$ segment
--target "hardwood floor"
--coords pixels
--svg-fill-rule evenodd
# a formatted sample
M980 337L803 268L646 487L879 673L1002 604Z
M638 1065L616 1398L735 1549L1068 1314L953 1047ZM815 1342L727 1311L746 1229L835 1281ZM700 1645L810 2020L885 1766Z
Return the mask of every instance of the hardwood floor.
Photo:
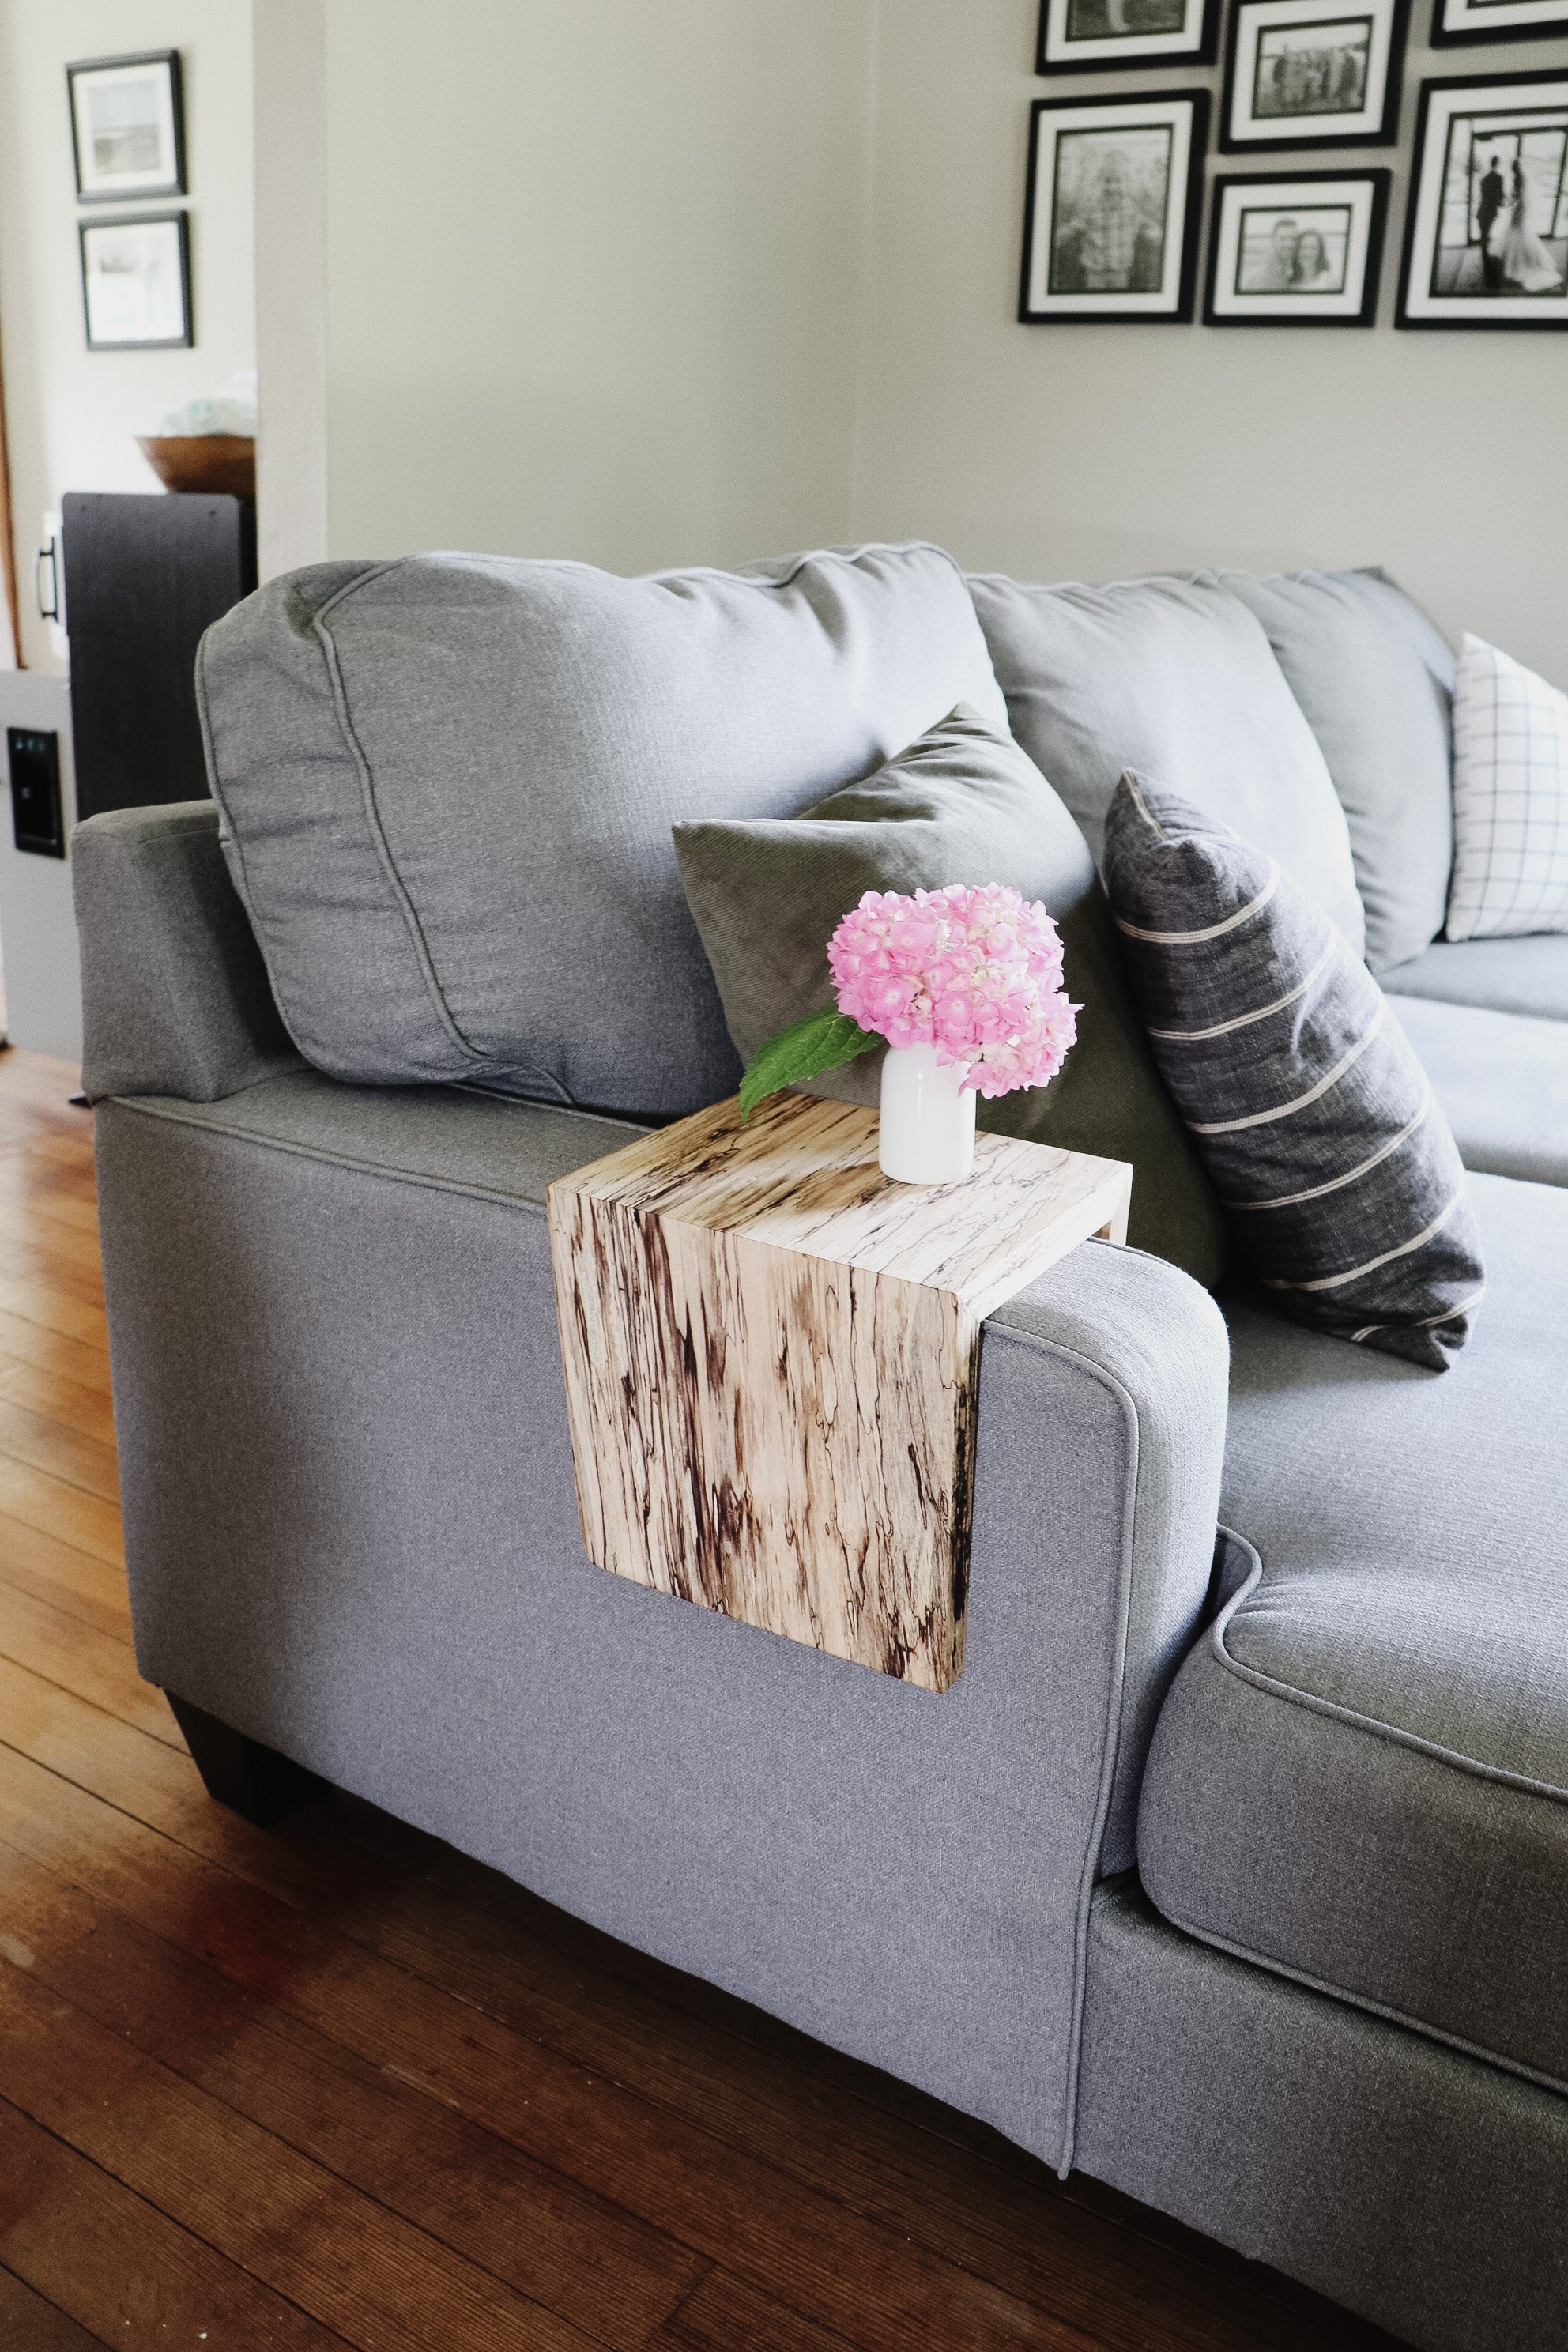
M577 1924L506 1881L354 1800L326 1791L275 1832L258 1832L207 1800L163 1698L136 1677L123 1579L90 1159L90 1114L67 1107L75 1075L59 1063L0 1052L0 2346L12 2352L212 2346L214 2352L1309 2352L1390 2343L1287 2283L1081 2179L1067 2184L986 2130Z

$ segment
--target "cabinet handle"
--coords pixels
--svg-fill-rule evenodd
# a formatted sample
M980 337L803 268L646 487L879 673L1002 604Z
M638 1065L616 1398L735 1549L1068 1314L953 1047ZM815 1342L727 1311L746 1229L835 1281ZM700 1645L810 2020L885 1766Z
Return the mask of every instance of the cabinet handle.
M58 542L52 541L47 545L38 549L35 556L34 577L35 598L40 618L59 623ZM46 604L42 584L42 569L47 561L50 575L49 603Z

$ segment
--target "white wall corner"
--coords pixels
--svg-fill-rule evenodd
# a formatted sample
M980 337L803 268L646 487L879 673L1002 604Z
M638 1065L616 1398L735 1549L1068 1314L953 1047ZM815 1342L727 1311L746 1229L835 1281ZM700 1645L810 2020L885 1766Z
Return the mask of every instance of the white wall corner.
M326 0L254 0L257 344L258 378L258 570L261 580L325 558L328 551L327 422L326 80Z

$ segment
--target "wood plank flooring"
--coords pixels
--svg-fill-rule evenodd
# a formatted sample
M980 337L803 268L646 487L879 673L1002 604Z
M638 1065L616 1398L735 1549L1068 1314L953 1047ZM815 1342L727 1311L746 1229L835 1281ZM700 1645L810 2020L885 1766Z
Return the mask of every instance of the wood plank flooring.
M0 2345L5 2352L156 2352L204 2344L223 2352L1369 2352L1390 2342L1284 2281L1084 2180L1066 2184L986 2129L587 1929L495 1874L356 1801L327 1791L275 1832L257 1832L207 1800L162 1697L136 1677L123 1577L91 1171L90 1114L68 1107L74 1072L14 1050L0 1052Z

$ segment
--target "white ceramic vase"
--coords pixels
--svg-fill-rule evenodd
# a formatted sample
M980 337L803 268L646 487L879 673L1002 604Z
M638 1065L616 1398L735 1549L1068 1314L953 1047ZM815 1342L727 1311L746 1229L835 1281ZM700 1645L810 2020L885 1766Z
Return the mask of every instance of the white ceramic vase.
M972 1173L974 1155L976 1095L961 1089L967 1065L939 1065L933 1045L922 1044L905 1048L889 1047L882 1064L879 1160L884 1175L904 1182L932 1185L963 1181Z

